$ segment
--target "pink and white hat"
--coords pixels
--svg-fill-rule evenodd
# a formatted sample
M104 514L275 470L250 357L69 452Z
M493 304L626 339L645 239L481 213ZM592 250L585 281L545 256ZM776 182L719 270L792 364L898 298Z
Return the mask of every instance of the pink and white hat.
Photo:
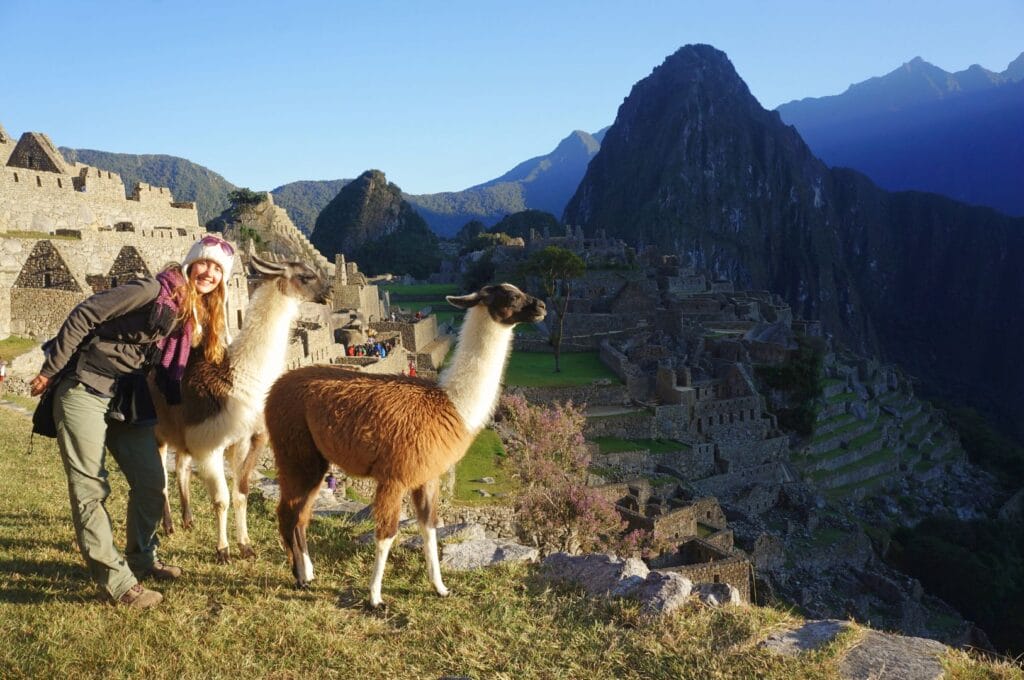
M230 242L214 234L208 234L194 243L181 263L184 274L188 275L189 268L192 263L201 260L209 260L215 262L221 267L223 274L221 285L226 288L227 282L231 275L234 261L235 249Z

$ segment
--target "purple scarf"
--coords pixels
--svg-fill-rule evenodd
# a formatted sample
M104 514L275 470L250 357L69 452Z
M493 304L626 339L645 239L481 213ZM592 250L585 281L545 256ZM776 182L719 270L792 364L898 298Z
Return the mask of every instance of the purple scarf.
M169 404L181 404L181 384L189 358L194 326L194 320L191 315L175 328L174 324L180 313L182 307L174 292L187 283L181 272L174 268L157 274L156 278L160 285L160 291L154 304L150 319L154 326L169 331L166 335L156 343L159 359L156 369L156 382L166 397Z

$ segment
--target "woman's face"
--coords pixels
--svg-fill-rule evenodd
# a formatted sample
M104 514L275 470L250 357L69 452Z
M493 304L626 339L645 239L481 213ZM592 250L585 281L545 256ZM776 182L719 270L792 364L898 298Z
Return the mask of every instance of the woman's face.
M197 260L190 265L189 270L189 278L194 288L199 294L204 295L213 291L220 285L223 277L223 272L220 265L211 260Z

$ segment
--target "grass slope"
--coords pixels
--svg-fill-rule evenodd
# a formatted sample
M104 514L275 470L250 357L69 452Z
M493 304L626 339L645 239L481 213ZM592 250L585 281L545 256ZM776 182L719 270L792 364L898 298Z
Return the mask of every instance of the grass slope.
M99 603L74 545L65 481L57 452L50 439L37 442L35 454L25 457L29 420L0 407L0 622L0 677L302 678L431 677L462 675L477 678L836 678L837 655L854 642L856 635L845 637L826 649L797 659L773 657L755 645L767 632L794 620L786 613L770 608L707 609L696 604L653 625L641 618L634 602L597 602L572 589L551 589L537 581L527 566L445 574L453 595L444 600L430 593L420 552L395 547L383 586L389 607L385 614L371 614L363 608L373 550L354 541L369 525L354 525L337 518L313 520L309 540L318 578L312 590L296 592L275 536L271 507L255 496L250 501L250 530L259 558L220 566L213 561L214 531L207 494L195 489L197 529L164 538L160 555L186 570L183 580L161 588L166 602L150 612L124 611ZM950 655L951 678L1022 677L1005 669L998 672L958 653ZM112 468L109 506L119 541L123 538L126 489L122 475Z
M561 372L554 373L554 357L551 353L513 352L505 375L505 384L511 386L534 387L560 387L590 385L595 379L607 379L615 383L621 382L616 375L601 362L597 352L584 352L562 353L560 359Z

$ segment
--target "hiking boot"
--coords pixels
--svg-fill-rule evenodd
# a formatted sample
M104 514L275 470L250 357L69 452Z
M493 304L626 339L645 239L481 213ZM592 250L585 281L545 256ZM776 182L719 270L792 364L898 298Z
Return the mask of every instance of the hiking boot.
M176 566L166 564L157 559L150 568L135 573L136 577L141 580L147 578L152 578L158 581L170 581L179 578L183 573L181 568Z
M139 609L145 609L153 607L157 605L162 601L163 597L161 593L144 588L141 584L136 583L131 589L114 602L115 606L125 607Z

